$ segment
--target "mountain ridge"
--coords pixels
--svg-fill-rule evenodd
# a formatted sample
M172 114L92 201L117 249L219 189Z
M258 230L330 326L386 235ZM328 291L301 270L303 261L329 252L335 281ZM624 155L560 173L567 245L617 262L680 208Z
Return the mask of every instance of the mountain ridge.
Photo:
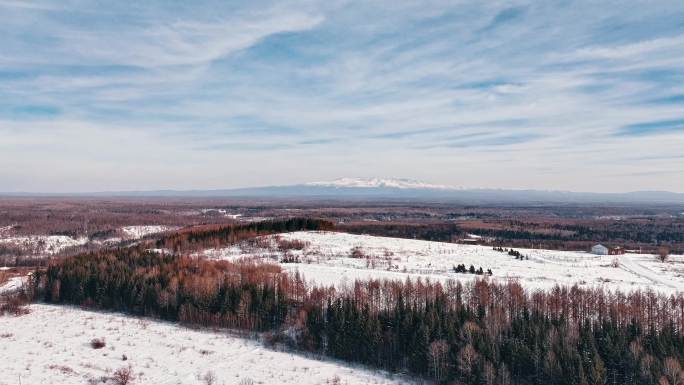
M273 199L280 198L295 199L300 198L326 200L341 200L350 199L426 201L465 203L590 203L594 204L607 203L641 203L684 204L684 193L679 193L664 191L638 191L619 193L575 192L571 191L520 189L465 188L427 183L409 179L375 178L341 178L330 181L322 181L288 185L206 190L174 190L110 191L83 193L0 193L0 196L61 197L75 196L80 197L153 197L242 198Z

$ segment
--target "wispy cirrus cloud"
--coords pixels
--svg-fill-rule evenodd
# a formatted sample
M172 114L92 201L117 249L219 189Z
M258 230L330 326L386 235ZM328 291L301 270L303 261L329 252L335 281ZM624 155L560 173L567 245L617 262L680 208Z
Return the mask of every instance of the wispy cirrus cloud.
M649 122L630 124L622 127L619 133L622 135L649 135L672 132L684 132L684 118L680 119L651 121Z
M392 175L465 186L619 190L653 188L684 191L675 178L663 178L662 170L684 165L679 157L684 134L680 128L684 73L684 6L674 1L651 6L635 0L617 7L595 2L429 2L397 1L390 8L381 2L258 2L229 6L222 2L183 3L97 4L75 0L55 2L0 1L5 22L0 27L0 127L1 161L38 176L17 181L5 190L50 190L56 182L37 170L48 159L55 159L62 190L128 189L131 182L138 188L217 188L259 184L279 184L346 176ZM87 160L108 170L105 178L81 169ZM98 141L120 145L100 152ZM638 168L624 154L643 157ZM234 163L254 170L214 166ZM144 156L130 156L133 150L147 152Z

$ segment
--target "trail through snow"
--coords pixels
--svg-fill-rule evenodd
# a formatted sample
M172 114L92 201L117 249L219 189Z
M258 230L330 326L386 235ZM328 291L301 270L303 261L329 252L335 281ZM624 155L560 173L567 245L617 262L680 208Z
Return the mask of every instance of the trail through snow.
M632 273L650 280L654 283L666 286L680 291L684 291L684 284L680 281L665 278L661 275L646 267L641 264L636 260L629 257L619 258L620 267Z

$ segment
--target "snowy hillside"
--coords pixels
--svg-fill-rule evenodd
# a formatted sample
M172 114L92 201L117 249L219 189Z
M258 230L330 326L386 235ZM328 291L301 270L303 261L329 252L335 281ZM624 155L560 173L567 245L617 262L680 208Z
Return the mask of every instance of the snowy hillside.
M369 384L406 384L410 382L384 375L380 372L350 367L330 361L324 361L267 349L258 342L234 337L225 332L193 330L165 322L141 319L110 313L89 312L75 308L47 305L31 305L29 314L16 317L8 316L0 317L0 374L0 385L31 384L69 385L95 383L106 384L99 379L110 377L115 370L130 366L135 376L133 384L178 385L194 385L207 384L207 375L214 376L216 384L276 384L280 385ZM91 348L90 341L96 338L104 339L106 345L100 349Z
M399 279L423 277L443 281L448 279L469 280L482 276L454 272L452 267L462 264L485 270L491 269L493 273L492 279L500 281L517 280L527 287L535 289L549 289L557 284L627 290L650 289L666 293L684 291L684 256L672 256L667 263L661 263L651 254L628 254L620 256L598 256L583 252L525 249L517 249L525 258L517 259L507 253L494 250L487 246L469 245L390 238L329 232L296 232L269 237L256 244L245 244L217 250L207 250L203 253L208 257L222 259L234 259L254 256L269 260L282 261L285 256L296 263L282 263L283 267L291 271L299 271L307 280L327 285L332 284L351 283L355 279L376 278ZM284 250L278 246L278 241L303 241L303 250Z
M61 235L33 235L31 236L20 236L0 238L0 244L3 244L21 247L36 255L51 255L59 252L69 247L84 245L89 241L86 237L77 238Z

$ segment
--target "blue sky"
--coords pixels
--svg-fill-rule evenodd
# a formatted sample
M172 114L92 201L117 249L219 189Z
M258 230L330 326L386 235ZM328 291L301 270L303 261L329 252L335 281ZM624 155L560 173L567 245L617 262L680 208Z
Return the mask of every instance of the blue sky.
M0 0L0 191L92 191L172 188L195 189L287 184L345 177L400 177L465 187L524 188L596 191L668 190L684 193L684 3L678 1L390 1L218 2L146 1L131 6L129 2Z

